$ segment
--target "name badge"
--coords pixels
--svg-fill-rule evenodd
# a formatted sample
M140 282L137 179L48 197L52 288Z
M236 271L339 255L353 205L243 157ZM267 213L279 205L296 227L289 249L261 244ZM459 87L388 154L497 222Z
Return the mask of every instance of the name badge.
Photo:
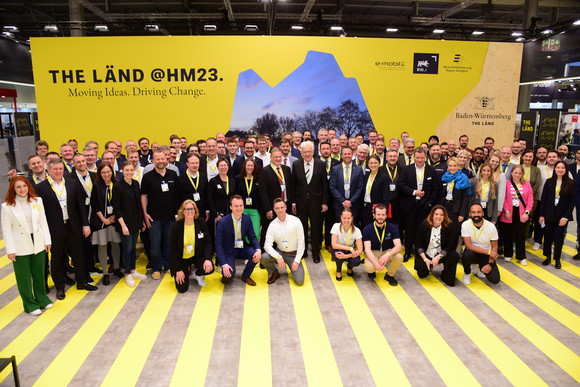
M221 185L219 184L217 184L217 189L222 189Z
M113 213L113 206L107 206L106 209L107 215L112 215Z
M330 178L330 175L327 175L327 180L331 179Z
M350 190L350 183L345 183L344 186L344 190L346 191Z
M514 198L513 200L512 198L512 203L513 207L519 207L520 202L518 198Z
M235 246L233 247L238 248L243 248L243 241L241 240L236 240L235 242Z
M555 201L554 202L556 207L558 204L560 199L559 198L555 198Z
M396 184L390 184L389 187L391 192L397 191L396 190Z
M204 237L204 236L203 232L199 232L197 235L198 239L203 239Z
M169 188L168 183L163 182L162 184L161 182L161 188L162 192L168 192L169 190Z
M193 253L194 249L193 251L193 246L192 244L188 244L186 247L187 254L188 253Z
M285 191L286 189L285 184L281 184L280 187L281 187L281 191Z
M252 205L252 199L251 197L247 197L245 201L245 204L248 205Z
M200 199L200 194L198 192L194 192L196 193L193 193L193 200L195 201L199 201Z
M85 200L85 204L86 206L90 205L90 197L87 197Z
M447 193L446 196L446 200L451 201L453 198L452 193Z
M282 240L281 243L281 245L284 250L288 250L288 240Z
M481 201L480 203L482 207L483 208L485 209L487 205L487 201Z
M423 185L424 184L420 183L418 185L418 189L422 189Z

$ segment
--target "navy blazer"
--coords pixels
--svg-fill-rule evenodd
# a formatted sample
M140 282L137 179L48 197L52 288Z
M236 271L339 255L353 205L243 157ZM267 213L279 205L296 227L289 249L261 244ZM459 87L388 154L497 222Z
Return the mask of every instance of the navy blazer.
M345 200L344 184L343 163L333 166L330 172L330 178L329 182L330 192L334 198L334 202L339 206L335 208L342 208L342 204ZM350 197L349 199L353 205L353 208L357 208L362 202L364 190L364 177L362 168L353 162L350 167L352 167L350 181Z
M230 175L234 177L239 176L244 163L246 159L245 155L243 153L242 155L237 157L230 169ZM259 169L263 168L263 162L260 158L254 157Z
M424 169L423 186L422 190L426 193L420 200L416 200L415 196L413 196L413 191L417 190L416 169L415 163L400 169L401 173L401 176L397 186L401 207L406 210L410 210L416 205L421 209L429 209L436 204L438 196L439 185L440 183L434 168L425 163Z
M572 191L568 193L561 192L559 201L557 206L554 205L556 192L556 179L550 178L545 183L539 205L539 216L544 217L547 222L558 222L562 218L568 219L569 221L573 219L572 215L575 203L574 199L578 192L576 189L576 195Z
M215 248L216 258L219 265L222 266L228 263L228 259L232 256L234 249L236 234L233 223L232 214L228 214L218 222L215 238ZM242 213L241 228L240 232L244 243L244 248L250 246L255 250L259 250L260 246L254 231L253 225L250 216Z

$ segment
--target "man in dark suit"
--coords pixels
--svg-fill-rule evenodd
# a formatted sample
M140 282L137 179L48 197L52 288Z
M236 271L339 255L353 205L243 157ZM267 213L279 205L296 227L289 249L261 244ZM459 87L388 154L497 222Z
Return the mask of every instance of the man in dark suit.
M331 236L330 231L335 222L335 214L333 208L333 201L330 195L329 185L327 183L328 210L322 213L321 226L321 236L322 234L322 228L324 225L324 240L326 248L329 252L332 250L331 243ZM324 164L327 181L330 179L330 172L333 167L340 164L338 160L331 158L331 149L330 142L326 141L319 144L320 158L319 156L320 161Z
M251 275L255 266L261 259L261 249L253 228L250 216L243 214L244 206L243 198L238 195L233 195L230 200L230 208L232 213L225 216L218 222L215 239L215 245L216 259L222 270L222 283L227 284L236 273L235 259L242 259L247 260L246 265L241 277L242 281L251 286L256 286L255 281L251 279Z
M303 226L305 241L305 252L303 256L305 258L308 245L308 222L310 219L311 235L311 246L314 263L320 263L320 253L319 248L322 242L322 214L328 210L328 191L327 187L328 183L324 162L313 158L314 150L314 144L310 141L306 141L301 144L301 153L302 159L294 161L292 172L292 180L294 192L294 201L292 205L292 211L300 220Z
M353 153L352 149L348 147L343 147L341 153L342 159L342 163L332 168L329 182L330 192L334 199L334 209L336 217L335 219L339 219L343 208L349 208L353 211L354 225L358 221L358 217L362 204L364 188L364 179L363 172L361 167L352 162Z
M436 203L439 184L436 172L434 168L426 164L426 153L424 149L420 147L414 151L414 164L408 165L401 169L401 175L398 187L398 191L401 208L405 210L405 215L402 217L405 224L405 249L404 262L408 261L411 257L415 236L415 232L420 224L428 215L432 206Z
M404 147L403 145L404 152L399 158L398 164L400 167L404 167L413 164L414 162L415 140L409 137L404 140Z
M402 168L397 165L399 155L397 149L389 149L386 153L385 159L386 163L385 169L386 173L386 184L388 184L389 190L389 211L391 215L389 222L397 225L402 241L403 239L404 223L402 219L402 213L397 187L399 180L400 182Z
M291 205L294 201L293 197L294 191L292 185L292 177L290 168L281 164L282 160L282 152L277 148L273 148L271 155L271 164L261 170L259 176L259 185L260 201L262 209L261 223L262 227L260 242L262 246L264 242L267 229L270 223L275 217L273 206L274 199L280 197L287 205L289 212Z
M65 297L64 289L65 283L65 263L68 259L66 255L67 246L73 262L77 289L91 290L98 290L95 286L88 284L93 280L87 275L83 258L82 247L82 238L90 236L90 229L83 199L77 181L63 179L64 166L61 160L50 160L48 166L50 178L38 184L36 191L43 201L52 241L51 251L52 255L51 264L51 273L57 292L57 298L62 301Z
M37 185L41 182L45 180L48 175L45 168L45 165L41 157L35 154L28 158L28 165L29 169L32 173L27 178L35 189Z
M255 151L254 144L250 141L246 141L244 144L244 155L238 156L233 165L231 169L231 176L238 176L240 173L243 165L246 159L250 158L255 160L257 164L259 169L263 169L263 163L261 159L254 157Z

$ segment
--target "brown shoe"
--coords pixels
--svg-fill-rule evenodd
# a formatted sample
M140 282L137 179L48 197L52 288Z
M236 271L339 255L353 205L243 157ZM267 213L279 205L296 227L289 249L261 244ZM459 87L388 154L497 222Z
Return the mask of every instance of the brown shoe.
M328 252L332 253L333 250L331 246L325 246Z
M279 271L277 270L275 270L268 280L267 283L269 284L273 284L280 276Z
M222 276L221 281L224 285L229 283L230 282L230 278L228 278L224 276Z
M256 284L254 280L248 277L246 277L242 276L241 279L242 281L251 286L256 286Z

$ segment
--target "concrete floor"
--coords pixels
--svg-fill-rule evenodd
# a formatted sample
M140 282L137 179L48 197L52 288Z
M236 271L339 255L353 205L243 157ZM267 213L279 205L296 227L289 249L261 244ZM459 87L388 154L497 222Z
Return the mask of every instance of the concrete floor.
M418 280L410 262L401 267L396 276L401 286L391 288L379 275L376 281L369 280L362 267L355 268L354 281L343 273L344 281L336 282L334 265L325 250L324 262L313 264L310 257L305 260L309 277L303 287L297 287L284 275L270 288L266 283L266 272L256 268L252 277L259 283L256 288L247 287L238 277L224 289L217 274L207 277L207 286L201 290L195 283L186 294L176 294L172 279L142 281L132 290L112 276L111 285L90 293L67 288L67 298L37 318L24 314L12 274L13 270L5 256L0 259L0 357L17 356L22 386L170 385L206 385L210 386L261 385L291 386L304 385L352 386L395 385L437 386L442 385L576 385L580 383L580 262L570 260L576 241L567 239L562 270L541 266L541 258L528 251L528 267L500 259L502 282L495 286L472 276L472 286L461 285L462 267L458 265L458 281L453 289L439 282L440 267L426 279ZM0 386L13 386L12 375L5 371L0 376ZM575 234L574 222L568 232ZM142 256L139 265L144 273ZM53 289L49 297L55 300Z

